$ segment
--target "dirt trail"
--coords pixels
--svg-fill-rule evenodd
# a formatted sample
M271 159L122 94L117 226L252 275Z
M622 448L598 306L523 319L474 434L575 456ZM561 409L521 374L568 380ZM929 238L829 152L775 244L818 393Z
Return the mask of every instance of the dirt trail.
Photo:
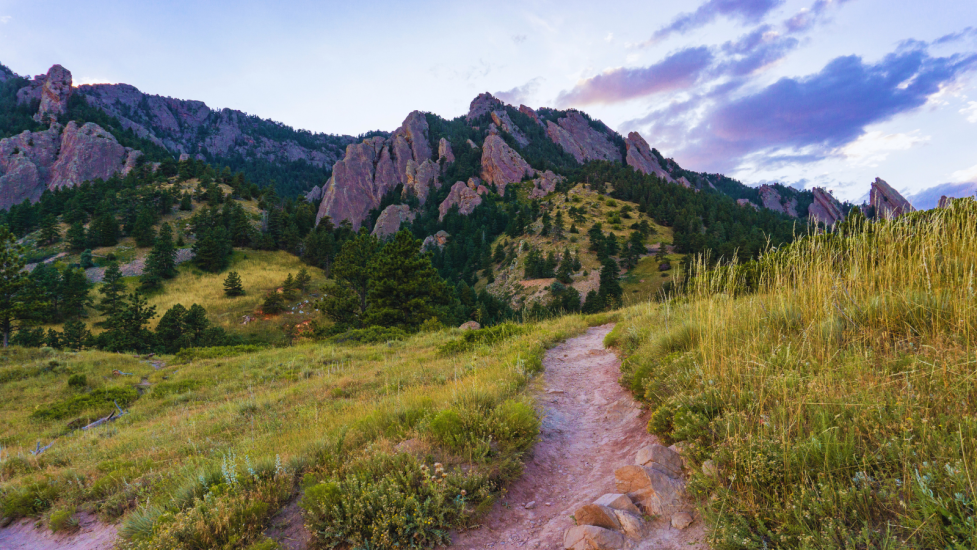
M484 520L481 528L455 535L452 549L500 549L519 548L562 549L564 531L574 525L571 516L578 507L592 502L603 494L614 492L614 469L633 464L637 449L658 441L646 431L647 416L618 382L620 362L614 354L604 349L603 340L614 326L606 325L589 329L585 335L571 339L548 351L544 358L544 394L540 396L543 418L540 440L535 446L526 464L524 473ZM638 549L706 549L703 526L699 520L683 532L672 528L665 518L653 522L648 536L633 548Z
M79 528L76 532L69 534L53 534L47 526L35 527L36 520L26 518L15 522L9 526L0 530L0 549L5 550L110 550L114 548L117 541L117 526L99 522L95 516L90 514L82 514L75 517L79 518Z

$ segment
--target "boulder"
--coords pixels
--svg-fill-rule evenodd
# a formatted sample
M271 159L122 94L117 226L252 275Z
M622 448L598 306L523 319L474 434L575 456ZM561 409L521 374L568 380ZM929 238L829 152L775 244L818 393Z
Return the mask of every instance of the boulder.
M433 247L443 248L447 242L447 241L450 236L447 232L441 230L436 233L425 238L422 244L422 251L426 251L435 248Z
M755 210L759 210L759 206L749 200L750 199L741 198L736 201L739 206L744 207L751 207Z
M470 104L470 110L466 117L466 122L470 123L479 118L490 113L495 110L500 109L504 109L504 103L500 100L496 98L491 94L486 92L478 95Z
M652 444L639 450L636 455L636 464L654 468L676 478L681 476L683 464L682 459L680 454L660 444Z
M715 479L718 479L719 475L719 469L715 462L710 459L708 459L702 463L702 473L708 477Z
M669 262L663 262L659 264L659 271L663 271L662 272L670 270L672 266L671 266Z
M826 190L819 187L812 188L813 200L808 210L808 216L818 222L830 226L844 219L844 214L841 208L841 204Z
M403 224L414 220L416 216L407 205L390 205L383 210L377 220L372 232L372 235L382 238L397 233Z
M661 166L656 155L652 151L649 145L638 132L630 132L625 140L625 143L627 152L626 161L629 166L642 173L648 175L654 174L665 181L672 182L676 181Z
M915 208L897 191L886 182L880 178L876 178L871 187L870 196L870 206L873 208L875 217L879 219L890 219L895 218L907 213L915 211Z
M179 155L178 162L185 162L190 160L191 156L187 153L184 152Z
M440 188L440 182L438 178L440 170L437 164L428 158L419 164L412 159L408 161L406 171L406 179L402 194L405 198L409 193L415 195L418 199L420 204L423 205L432 188Z
M624 538L619 534L615 532L604 528L588 525L579 525L568 529L564 536L564 548L567 550L615 550L623 548L625 544Z
M138 166L139 159L144 156L141 151L130 149L132 148L126 148L126 155L122 172L123 175L127 175Z
M619 531L621 530L621 525L613 509L609 507L596 504L587 504L577 509L574 513L574 519L578 525L591 525Z
M547 121L547 134L553 142L558 144L566 151L575 157L578 163L582 163L592 160L608 160L622 162L621 152L605 133L594 129L589 122L579 111L570 110L565 117L559 119L555 124L551 121Z
M671 526L677 529L683 530L693 523L693 518L690 513L684 512L679 512L671 515Z
M494 124L503 131L511 135L516 142L522 147L528 146L530 141L525 135L511 119L508 114L504 109L492 111L491 116Z
M456 158L454 157L450 142L446 138L442 137L439 141L438 153L439 161L443 161L443 166L454 162Z
M478 192L477 188L473 188L464 182L458 181L452 186L448 195L444 201L439 206L439 220L440 222L453 206L457 206L459 213L466 216L472 213L477 206L481 204L482 199Z
M481 327L479 323L475 321L468 321L459 326L459 330L460 329L464 331L471 330L479 330Z
M692 185L691 182L685 177L683 176L676 180L676 183L688 189L692 189Z
M789 201L782 197L775 187L765 184L760 186L758 190L762 204L765 208L793 217L797 217L797 199L792 197Z
M547 170L533 180L534 187L529 196L530 199L539 198L543 197L550 193L554 192L558 183L562 182L565 178L556 174L549 170Z
M530 166L517 152L507 145L503 139L496 135L489 135L484 141L482 153L482 168L481 177L485 182L495 185L500 195L504 195L506 184L522 181L524 176L531 176L536 173Z
M636 540L641 539L646 533L647 525L638 513L622 510L614 510L617 519L621 526L620 531L624 533L627 537Z
M56 121L59 116L67 113L68 101L72 92L72 75L68 70L59 65L54 65L49 70L41 90L39 111L35 117L40 122Z
M620 468L615 471L615 483L617 491L628 494L630 498L638 504L639 509L649 515L661 515L676 512L684 496L684 483L654 468L646 466L633 465Z
M593 503L595 504L611 508L617 510L627 511L638 515L640 512L627 495L618 493L610 493L602 496Z

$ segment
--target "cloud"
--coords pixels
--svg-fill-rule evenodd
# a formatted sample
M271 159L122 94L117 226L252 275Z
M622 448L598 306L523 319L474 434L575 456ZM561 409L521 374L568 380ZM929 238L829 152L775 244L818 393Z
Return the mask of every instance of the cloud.
M971 123L977 123L977 102L973 101L970 101L967 107L963 108L959 112L967 117L966 120Z
M964 29L957 32L948 34L933 41L933 45L940 45L957 41L973 37L977 37L977 28L971 27L967 27Z
M804 9L783 23L789 32L800 32L808 30L816 24L821 18L829 7L846 3L852 0L816 0L812 6Z
M929 96L977 65L977 54L932 58L925 51L918 49L889 55L876 64L866 64L857 56L840 57L833 60L818 73L804 78L785 78L752 94L718 103L691 133L690 138L696 142L689 151L709 164L724 164L759 151L796 150L813 147L826 153L859 139L867 125L886 120L897 114L915 109L925 104Z
M908 133L885 134L880 131L873 131L862 134L855 140L840 148L837 152L856 165L874 166L886 159L891 152L907 150L919 144L928 142L931 138L930 136L920 136L918 130Z
M721 50L728 57L717 66L716 74L736 77L749 75L780 60L801 43L798 39L773 30L770 26L764 25L734 41L729 41L722 45Z
M953 182L977 182L977 164L968 168L956 171L950 175Z
M785 0L709 0L693 12L681 14L668 25L655 32L651 39L642 45L651 45L657 43L675 33L682 34L706 25L710 23L720 16L739 20L746 23L757 23L769 12L783 4Z
M527 36L526 34L515 34L511 36L512 41L516 44L521 44L526 41L528 37Z
M507 91L500 91L492 94L497 98L507 103L515 105L524 104L528 104L530 99L537 91L542 81L542 77L537 77L522 85L513 88Z
M939 200L942 196L946 196L956 198L968 197L977 194L977 183L965 182L967 183L947 183L934 186L907 197L906 197L917 209L931 209L938 206Z
M12 19L12 16L6 15L4 16L0 16L0 24L5 24L9 23Z
M557 102L562 105L577 105L618 102L655 93L685 88L694 84L706 68L712 63L713 55L709 48L703 46L681 50L648 67L638 68L620 68L612 69L591 78L580 81L574 88L560 93Z

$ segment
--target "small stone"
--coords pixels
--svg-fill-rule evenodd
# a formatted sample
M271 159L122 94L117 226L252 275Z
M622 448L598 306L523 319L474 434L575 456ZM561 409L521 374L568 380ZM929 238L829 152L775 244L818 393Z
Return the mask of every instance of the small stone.
M556 389L550 389L545 393L550 394L561 394L565 393L564 390Z
M612 493L610 494L605 494L595 501L594 504L608 507L617 510L627 511L637 515L641 513L626 494L618 494Z
M535 500L528 503L523 507L528 510L535 508L536 504Z
M716 479L718 478L719 472L718 468L716 464L713 460L710 459L703 462L702 466L702 470L703 474L711 478Z
M693 518L689 513L685 512L680 512L672 515L671 520L671 525L677 529L682 530L688 527L693 522Z
M639 515L630 511L620 510L613 510L621 527L621 531L628 537L634 540L639 540L644 536L646 529L646 525Z
M674 477L680 477L682 473L682 456L673 450L658 444L654 444L643 448L638 451L636 457L636 464L644 466L648 466L659 470Z

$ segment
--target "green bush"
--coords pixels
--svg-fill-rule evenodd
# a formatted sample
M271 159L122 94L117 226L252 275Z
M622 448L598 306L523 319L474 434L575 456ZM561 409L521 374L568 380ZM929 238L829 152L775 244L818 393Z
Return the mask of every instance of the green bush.
M373 326L368 328L351 330L334 336L328 339L329 342L337 344L361 344L380 343L405 339L409 335L401 329Z
M74 374L69 377L67 381L67 385L71 388L78 390L82 390L86 388L88 383L86 375L80 374Z
M111 388L94 390L86 394L75 396L63 401L50 405L40 407L32 413L31 418L47 420L58 420L73 416L85 410L105 411L114 409L117 402L120 407L124 407L139 398L138 392L133 387L113 387Z
M505 323L491 327L477 330L471 330L465 331L461 337L453 341L448 342L439 348L439 352L445 355L449 355L470 350L483 345L492 345L522 334L527 331L525 327L512 323Z
M450 544L449 529L462 526L472 515L479 503L488 500L491 494L491 486L486 476L471 472L465 474L445 471L440 464L435 464L433 471L409 455L381 455L362 460L348 467L342 476L336 476L322 483L307 488L301 503L307 523L320 546L382 549L403 548L427 548Z
M0 515L14 518L34 516L48 510L60 495L59 487L54 483L46 480L32 483L25 486L16 486L5 490L5 493L0 496Z
M50 514L49 521L49 527L53 533L64 532L72 532L78 529L79 525L78 519L74 518L75 510L74 506L54 511Z

